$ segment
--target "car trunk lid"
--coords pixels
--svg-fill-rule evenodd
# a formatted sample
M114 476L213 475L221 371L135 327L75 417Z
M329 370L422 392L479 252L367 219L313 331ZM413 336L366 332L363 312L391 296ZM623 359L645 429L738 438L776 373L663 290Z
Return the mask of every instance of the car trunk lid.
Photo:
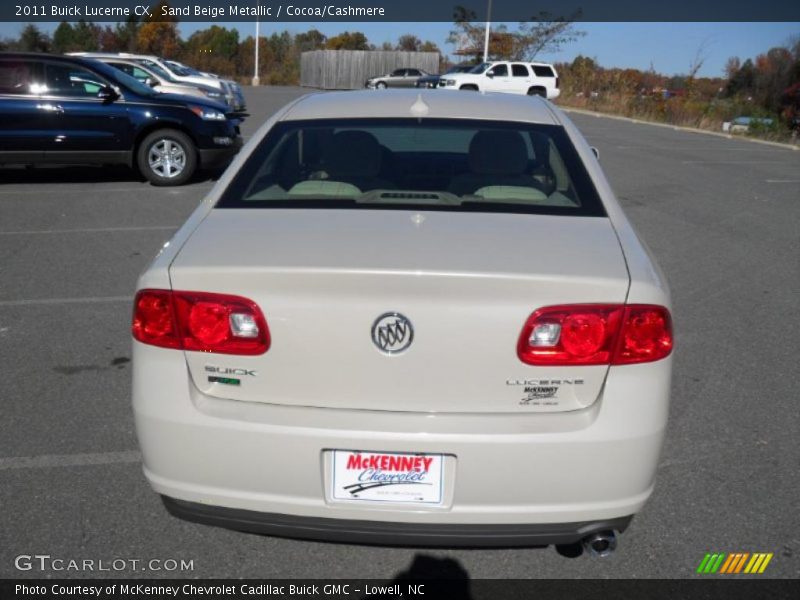
M271 349L260 357L184 352L193 384L208 396L254 402L349 409L437 412L549 412L581 409L593 403L601 392L608 366L539 367L522 364L515 351L525 319L537 308L550 305L599 302L624 303L628 287L628 273L616 236L608 218L433 211L375 210L213 209L172 262L170 273L173 289L234 294L252 299L264 311L272 339ZM374 341L373 325L385 313L398 313L408 319L414 338L405 350L394 355L381 351ZM234 381L220 383L220 373Z

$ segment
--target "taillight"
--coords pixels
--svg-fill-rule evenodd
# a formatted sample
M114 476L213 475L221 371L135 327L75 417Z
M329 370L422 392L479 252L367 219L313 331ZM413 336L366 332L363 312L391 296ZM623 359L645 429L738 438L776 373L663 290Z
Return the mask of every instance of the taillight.
M659 360L670 354L673 344L670 314L666 308L653 305L578 304L547 307L537 310L527 320L520 335L517 349L519 358L526 364L548 366L573 365L629 364Z
M224 294L147 289L139 291L135 297L132 329L133 337L143 343L168 348L178 348L191 351L244 355L256 355L265 353L270 347L270 336L266 321L260 309L254 302L242 297Z
M169 348L180 348L180 343L177 325L175 321L171 292L164 290L142 290L136 296L134 303L134 310L132 326L132 331L134 338L143 343Z
M673 346L673 340L671 318L669 311L664 307L649 305L628 305L626 309L623 326L613 365L656 361L664 358L670 354Z

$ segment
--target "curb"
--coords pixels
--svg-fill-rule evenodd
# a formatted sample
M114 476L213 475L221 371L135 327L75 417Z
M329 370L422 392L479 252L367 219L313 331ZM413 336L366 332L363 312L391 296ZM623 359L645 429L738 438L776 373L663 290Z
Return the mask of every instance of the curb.
M643 124L651 126L671 129L677 131L708 135L731 140L743 141L765 145L797 151L800 150L800 145L796 145L733 135L694 128L663 123L654 122L622 116L603 113L582 109L563 106L557 106L564 112L581 114L603 118L625 121L638 124Z

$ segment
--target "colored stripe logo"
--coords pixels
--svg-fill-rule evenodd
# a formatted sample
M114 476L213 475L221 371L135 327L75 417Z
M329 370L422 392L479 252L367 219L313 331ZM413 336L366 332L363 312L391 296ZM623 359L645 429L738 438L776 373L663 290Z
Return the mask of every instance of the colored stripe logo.
M767 566L773 557L773 553L756 553L738 552L736 553L706 553L703 559L696 570L697 574L760 574L765 572Z

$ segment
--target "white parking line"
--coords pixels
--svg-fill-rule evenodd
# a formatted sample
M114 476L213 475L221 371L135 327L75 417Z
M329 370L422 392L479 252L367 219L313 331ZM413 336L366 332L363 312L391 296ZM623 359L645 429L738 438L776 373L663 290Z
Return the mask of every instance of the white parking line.
M711 164L709 165L718 164L743 164L747 165L758 164L774 164L775 161L771 160L684 160L681 164Z
M127 232L155 230L177 230L179 225L166 225L164 226L119 227L95 228L56 229L50 230L32 230L10 231L0 231L0 235L29 235L52 234L83 233Z
M17 306L52 305L63 304L101 303L132 302L134 296L113 296L109 297L94 297L72 298L29 299L15 300L0 300L0 307Z
M682 150L702 152L746 152L750 154L755 153L765 154L776 151L776 149L767 147L759 148L755 148L751 146L731 146L721 141L718 147L706 147L694 145L669 145L669 150ZM630 145L616 145L615 147L619 149L634 149L643 150L652 149L657 146L654 144L632 144Z
M768 179L767 178L766 183L800 183L800 179Z
M141 462L141 455L139 451L122 451L116 452L36 456L28 457L20 457L0 458L0 471L16 469L35 469L61 467L90 466L97 465L136 463Z
M34 184L37 189L25 189L21 190L5 189L0 190L0 195L41 195L56 191L69 193L76 192L81 192L87 195L99 193L103 193L103 197L96 197L92 199L106 201L110 199L105 195L115 193L146 193L153 190L146 186L142 186L134 188L105 188L101 187L97 184L90 184L88 187L84 185L81 186L73 184L62 185L45 183ZM181 194L198 190L204 193L211 189L212 185L201 183L195 185L170 188L162 191L172 195ZM6 185L31 185L29 184L17 184L12 183ZM55 186L51 188L45 186Z
M96 192L100 192L104 194L115 193L142 192L143 187L131 188L110 188L94 187L95 184L88 186L76 186L72 188L75 184L62 185L45 183L35 184L38 189L12 190L8 189L4 190L0 190L0 194L9 195L29 195L34 194L41 195L53 191L82 192L90 194ZM55 185L55 189L49 189L44 186ZM18 185L29 185L27 184L15 184ZM107 198L100 198L106 201Z

